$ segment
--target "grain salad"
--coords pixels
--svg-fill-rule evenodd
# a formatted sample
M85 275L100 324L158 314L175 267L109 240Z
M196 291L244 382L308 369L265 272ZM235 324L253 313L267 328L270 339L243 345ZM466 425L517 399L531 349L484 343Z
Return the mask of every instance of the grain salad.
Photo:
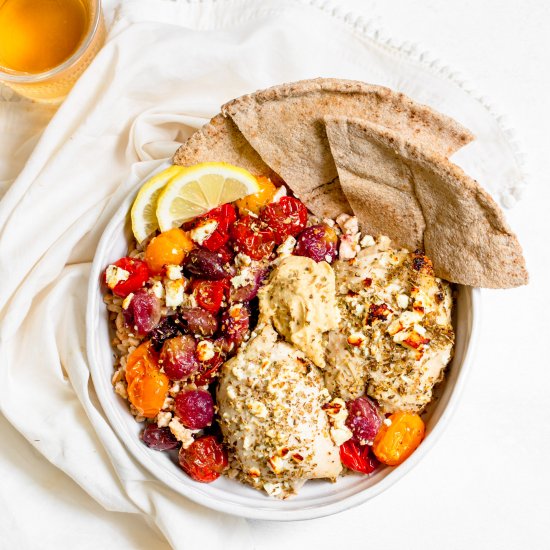
M194 481L211 482L223 474L279 499L294 495L308 479L334 480L348 472L370 475L380 464L399 463L413 451L423 438L424 426L420 416L451 359L454 339L451 317L453 301L450 284L434 276L429 259L419 250L412 252L393 246L388 237L362 234L357 218L344 213L334 219L316 217L281 183L258 177L260 191L232 203L223 204L166 231L157 230L139 242L133 241L127 256L105 267L105 300L113 331L112 344L116 354L112 382L115 392L128 403L129 411L143 426L141 438L150 449L166 452ZM415 435L405 449L386 449L394 431L405 430Z

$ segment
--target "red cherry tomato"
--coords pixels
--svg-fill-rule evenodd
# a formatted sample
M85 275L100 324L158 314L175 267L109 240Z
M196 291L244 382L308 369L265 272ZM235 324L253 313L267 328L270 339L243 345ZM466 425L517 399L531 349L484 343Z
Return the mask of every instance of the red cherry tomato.
M218 225L212 235L202 243L202 247L214 252L218 251L222 247L229 241L229 229L236 219L236 215L235 208L230 204L225 204L210 211L201 219L217 221Z
M207 483L211 482L217 479L220 475L228 466L228 457L225 448L218 442L214 436L205 436L195 440L187 449L180 448L179 455L179 463L182 469L193 479L200 482Z
M370 447L366 445L361 445L351 440L349 440L340 446L340 458L343 465L349 469L360 473L369 474L373 472L379 464L376 458L370 454Z
M213 357L207 361L203 361L201 364L201 369L198 373L193 380L196 386L203 386L208 385L212 383L216 377L217 373L223 364L225 360L224 356L221 351L216 351L214 357Z
M273 232L276 242L280 244L290 235L295 236L299 233L306 227L308 214L305 205L299 200L293 197L284 196L277 202L268 204L264 209L261 215L261 218Z
M228 282L225 280L209 281L211 280L194 280L192 284L192 288L198 305L202 308L212 313L216 314L220 309L225 295L229 286Z
M126 280L118 282L112 289L113 293L121 297L125 297L132 292L136 291L143 286L149 278L149 270L146 263L143 261L135 258L127 257L123 257L113 264L117 267L125 270L129 272L129 276ZM104 281L107 285L106 275L104 273Z
M243 253L256 260L260 260L269 255L273 250L276 243L274 234L269 228L265 229L263 224L256 218L250 216L246 216L234 223L230 230L230 234L235 252Z

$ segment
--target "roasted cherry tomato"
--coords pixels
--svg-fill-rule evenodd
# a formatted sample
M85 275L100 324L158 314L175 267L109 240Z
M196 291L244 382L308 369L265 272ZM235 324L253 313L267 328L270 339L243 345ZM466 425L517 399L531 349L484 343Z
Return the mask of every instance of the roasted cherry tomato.
M296 236L306 227L308 214L305 205L299 200L293 197L284 196L277 202L269 204L262 210L261 218L273 232L276 242L280 245L289 235Z
M195 376L194 380L195 385L199 387L211 384L217 376L217 373L223 364L225 359L221 351L216 351L214 357L201 363L201 369Z
M149 277L149 270L146 263L139 259L128 257L123 257L113 264L115 266L128 272L129 274L128 278L117 283L112 287L107 277L107 270L104 275L104 281L111 289L113 293L121 297L125 297L129 294L136 291L145 284Z
M260 176L256 178L260 188L259 192L245 197L236 201L235 204L238 208L240 214L244 216L251 212L255 214L259 214L262 208L271 202L277 190L277 189L270 179L264 176Z
M390 415L391 425L382 424L381 428L374 441L373 447L373 451L380 462L392 466L398 465L405 461L414 451L420 444L424 437L425 431L424 423L418 414L403 412L398 412Z
M376 469L378 462L375 457L371 455L369 446L365 445L360 445L352 440L348 440L340 446L340 458L343 465L351 470L366 474L370 474Z
M204 220L213 220L217 222L216 230L205 240L200 245L210 251L216 252L228 242L229 238L229 229L236 219L236 215L235 208L230 204L224 204L210 211L200 219L199 223Z
M234 250L247 255L256 260L260 260L271 254L276 244L274 233L256 218L249 216L245 216L233 224L230 230L231 238Z
M128 386L127 390L129 399L139 413L147 418L154 418L163 406L168 388L168 377L164 374L160 372L158 363L159 355L154 349L150 341L142 344L132 352L128 358L125 372Z
M164 267L169 264L180 265L188 252L194 247L193 243L186 233L177 227L168 231L162 233L152 239L146 249L145 256L145 260L150 270L155 274L161 273Z
M210 435L197 439L186 449L181 447L179 453L179 463L182 469L193 479L200 482L207 483L211 482L217 479L220 475L228 466L228 458L227 453L222 444L217 441L215 437Z
M204 309L215 314L220 310L223 300L229 288L229 283L225 280L212 281L206 280L194 280L192 284L192 289L198 305Z

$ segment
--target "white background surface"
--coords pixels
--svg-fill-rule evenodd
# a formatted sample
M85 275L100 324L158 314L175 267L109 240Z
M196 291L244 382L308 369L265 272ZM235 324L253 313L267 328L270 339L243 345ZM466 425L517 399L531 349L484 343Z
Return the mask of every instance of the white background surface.
M369 503L336 516L313 521L282 524L251 522L257 549L354 547L391 549L488 548L550 548L550 538L546 524L550 515L550 420L549 403L550 361L546 347L550 341L550 331L545 312L550 304L550 294L547 289L550 218L550 135L550 5L543 0L505 1L377 0L369 2L346 0L339 3L378 22L395 40L418 42L443 61L464 74L508 118L522 140L532 179L523 199L507 216L523 245L532 281L528 287L509 291L484 291L483 331L477 359L459 407L447 431L425 460L398 484ZM48 464L0 416L0 548L165 548L163 541L137 517L105 512L71 480Z

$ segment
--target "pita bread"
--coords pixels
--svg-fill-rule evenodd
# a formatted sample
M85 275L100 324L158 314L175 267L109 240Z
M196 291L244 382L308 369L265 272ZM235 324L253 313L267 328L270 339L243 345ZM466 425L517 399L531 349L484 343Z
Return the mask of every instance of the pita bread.
M364 129L360 119L325 117L326 128L332 154L337 167L341 187L354 213L358 217L364 232L373 235L387 235L399 246L412 250L423 247L424 241L425 222L421 207L416 196L410 171L406 165L394 161L395 152L381 147L364 137Z
M474 287L505 288L518 286L529 282L520 245L508 226L499 207L480 185L442 155L426 150L417 143L412 143L396 132L364 120L327 117L327 132L343 189L360 223L368 229L375 227L374 233L387 235L398 243L406 246L407 241L420 243L433 264L436 275L449 281ZM423 217L425 226L421 237L419 231L422 225L419 216ZM410 227L413 233L409 239L405 233ZM410 220L416 223L409 227Z
M339 186L336 168L331 156L323 119L325 115L346 116L358 116L399 132L403 137L414 140L427 149L436 151L445 156L450 155L473 139L472 134L453 120L413 101L404 95L386 88L355 81L334 79L313 79L274 87L235 99L222 107L222 114L232 118L244 136L261 157L291 188L297 196L308 199L308 207L319 217L334 217L343 212L352 213ZM330 184L332 201L327 201L323 187Z
M272 170L264 163L259 155L249 144L232 121L219 114L195 133L176 151L172 162L177 165L188 166L203 162L226 162L246 169L256 176L262 175L273 176Z

